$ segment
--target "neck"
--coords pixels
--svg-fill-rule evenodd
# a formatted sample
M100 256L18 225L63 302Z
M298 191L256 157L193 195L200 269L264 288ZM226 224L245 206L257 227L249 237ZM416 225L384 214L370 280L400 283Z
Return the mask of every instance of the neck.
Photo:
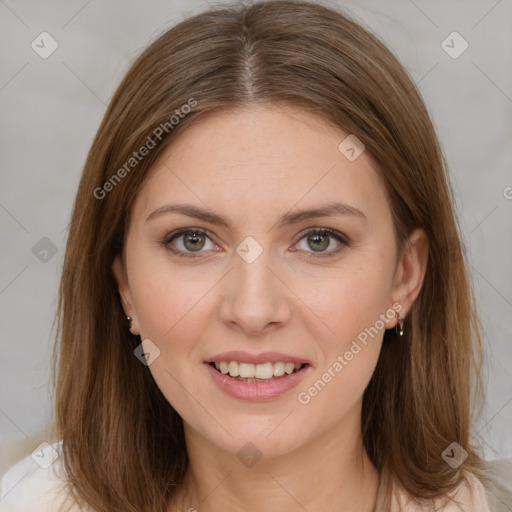
M189 461L189 465L179 500L181 506L179 510L194 510L213 512L228 512L243 509L259 510L276 509L297 511L312 510L354 512L372 512L375 505L379 482L379 473L370 460L363 445L360 424L353 425L348 429L338 425L317 438L289 453L273 457L263 457L250 467L245 466L238 457L212 444L185 423L185 434Z

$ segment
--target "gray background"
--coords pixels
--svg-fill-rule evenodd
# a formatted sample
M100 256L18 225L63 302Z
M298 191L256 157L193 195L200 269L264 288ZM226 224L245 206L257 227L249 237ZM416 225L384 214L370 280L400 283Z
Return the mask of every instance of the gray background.
M208 7L207 1L126 1L116 0L30 1L0 0L0 27L1 51L0 86L1 144L0 221L2 245L0 260L0 368L0 475L19 458L30 453L41 441L52 441L47 434L52 413L52 398L49 388L50 353L53 340L52 324L69 218L83 163L112 93L135 56L164 29ZM430 111L449 164L456 195L459 214L489 352L488 370L488 399L476 431L485 444L485 457L512 456L512 439L509 426L512 422L512 155L512 0L447 1L371 0L356 2L322 2L327 5L341 5L383 39L410 71ZM58 48L47 60L40 57L30 45L45 30L58 42ZM446 53L441 43L455 30L470 44L466 51L455 59ZM455 52L462 48L460 41L446 40ZM50 246L48 240L55 246L56 254L41 252Z

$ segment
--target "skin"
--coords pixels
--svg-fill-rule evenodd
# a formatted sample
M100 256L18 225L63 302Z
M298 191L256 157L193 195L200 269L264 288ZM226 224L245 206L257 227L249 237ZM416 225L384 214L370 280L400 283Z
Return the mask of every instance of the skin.
M405 251L397 256L391 212L383 186L371 157L365 152L351 162L337 148L348 134L311 114L289 106L253 106L240 111L213 114L187 128L159 158L133 206L126 240L124 258L117 257L112 266L126 314L132 318L132 332L152 341L161 353L148 368L164 395L183 418L190 465L180 497L180 510L194 509L215 511L280 509L290 511L372 511L380 479L363 446L360 419L363 393L377 364L384 330L396 327L397 318L386 319L385 326L308 404L298 403L297 394L311 387L351 345L352 341L398 301L402 305L401 316L405 318L419 292L425 274L428 246L423 230L413 231ZM227 396L213 382L202 361L227 350L277 351L311 360L309 373L298 386L277 399L256 403ZM295 225L278 227L278 216L330 202L343 202L362 211L365 217L346 215L306 219ZM231 229L171 212L146 220L149 214L163 205L180 203L206 208L231 220ZM185 236L175 238L168 246L196 257L180 257L161 244L165 237L180 228L203 228L208 234L185 245ZM329 236L320 249L301 232L308 228L330 228L350 238L348 246ZM253 263L247 263L235 250L247 236L252 236L264 251ZM252 468L242 464L236 454L249 441L264 455Z

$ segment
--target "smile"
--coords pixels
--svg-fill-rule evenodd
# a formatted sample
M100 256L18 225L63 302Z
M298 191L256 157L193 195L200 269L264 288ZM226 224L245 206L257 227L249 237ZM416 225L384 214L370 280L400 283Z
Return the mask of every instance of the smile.
M227 395L245 401L266 401L279 398L296 386L312 368L309 364L274 362L269 362L257 364L245 363L240 363L236 361L223 361L204 363L206 368L215 384Z
M299 363L283 362L267 362L260 364L241 363L236 361L222 361L220 362L210 363L219 371L223 374L228 374L237 380L246 382L269 381L289 375L301 369L303 365Z

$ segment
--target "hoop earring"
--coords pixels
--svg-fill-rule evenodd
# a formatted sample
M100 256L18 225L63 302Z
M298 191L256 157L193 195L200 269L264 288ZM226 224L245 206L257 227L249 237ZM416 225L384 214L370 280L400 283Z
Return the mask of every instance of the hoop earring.
M398 334L399 336L403 336L404 332L403 327L403 318L397 313L399 312L395 312L395 314L398 320L398 324L396 325L395 330Z

